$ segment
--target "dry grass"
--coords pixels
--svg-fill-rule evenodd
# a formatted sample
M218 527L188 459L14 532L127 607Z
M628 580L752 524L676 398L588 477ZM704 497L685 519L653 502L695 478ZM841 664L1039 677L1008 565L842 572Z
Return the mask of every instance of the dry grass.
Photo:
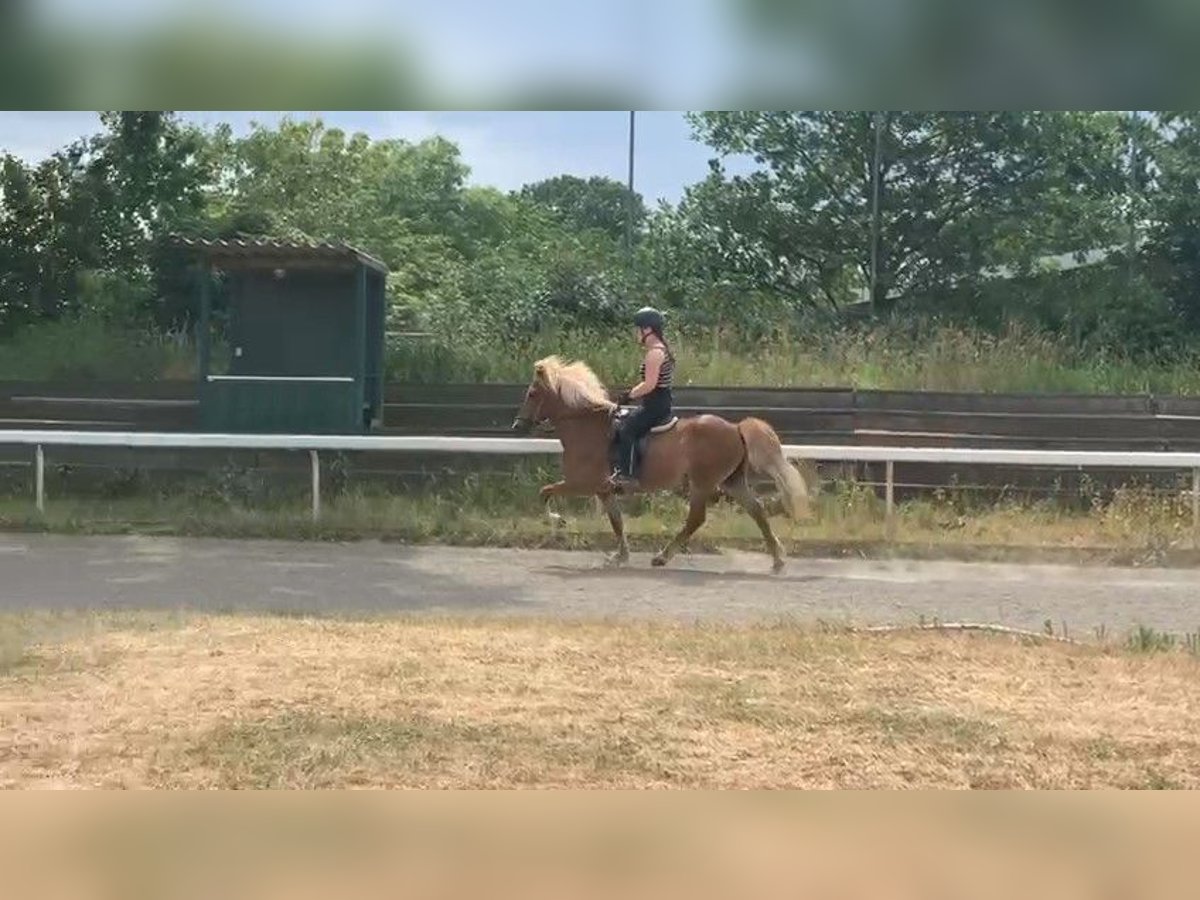
M45 641L32 636L0 676L0 783L16 787L580 787L1200 787L1200 661L1186 652L1134 653L1113 647L1054 645L1013 638L964 634L852 634L782 626L745 627L404 619L345 621L230 616L95 624Z

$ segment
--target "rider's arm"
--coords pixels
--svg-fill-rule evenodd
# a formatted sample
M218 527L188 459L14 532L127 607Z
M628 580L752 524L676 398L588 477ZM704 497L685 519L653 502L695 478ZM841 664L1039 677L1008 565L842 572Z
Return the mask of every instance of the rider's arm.
M664 351L660 347L656 347L647 352L646 359L646 367L644 379L630 390L630 397L636 399L652 392L657 384L661 367L665 357Z

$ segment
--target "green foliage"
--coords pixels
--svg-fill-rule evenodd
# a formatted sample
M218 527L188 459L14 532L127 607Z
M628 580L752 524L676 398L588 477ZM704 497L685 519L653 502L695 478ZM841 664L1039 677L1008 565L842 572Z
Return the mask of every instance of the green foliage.
M628 187L610 178L595 176L585 179L571 175L561 175L524 186L519 193L520 197L547 210L557 222L568 230L579 233L596 230L615 242L624 241L628 221L635 239L640 236L647 214L642 196L634 191L631 195Z
M729 178L719 164L676 205L649 210L617 180L562 174L508 193L468 183L470 172L453 142L379 140L292 118L236 138L226 125L201 132L166 112L104 112L99 132L32 166L0 153L0 338L6 371L96 371L108 346L108 371L182 370L178 359L156 355L160 332L186 333L195 323L194 294L187 259L162 241L166 235L299 237L350 242L388 263L389 329L434 333L393 356L392 373L409 380L524 377L533 353L565 352L586 357L623 383L637 363L625 326L630 310L647 302L663 307L693 382L1082 389L1154 382L1189 388L1200 324L1200 114L1183 112L1136 120L1112 113L1019 112L923 113L729 111L691 115L695 133L719 155L750 154L760 165L753 173ZM1149 223L1141 255L1065 272L1039 272L1040 256L1126 244L1130 220ZM874 320L848 324L846 306L867 288L876 248L879 274ZM627 202L633 200L635 243L630 259L624 247ZM878 124L879 213L871 204ZM150 354L144 366L118 361L125 352ZM1131 168L1125 154L1130 136L1140 148ZM47 321L57 341L32 336Z
M1168 296L1126 259L1116 255L1110 262L1072 270L981 281L911 299L888 314L892 323L916 320L999 333L1012 326L1054 336L1063 347L1076 347L1081 356L1114 356L1134 361L1169 360L1187 352L1188 340Z
M690 117L699 135L721 153L752 153L765 167L754 174L727 179L718 165L708 180L690 191L684 207L709 254L760 286L820 293L834 302L850 274L865 288L871 271L874 184L879 180L879 242L877 302L893 293L924 292L962 278L974 278L986 266L1027 264L1039 255L1112 242L1117 197L1122 186L1117 119L1099 114L1046 113L774 112L705 112Z

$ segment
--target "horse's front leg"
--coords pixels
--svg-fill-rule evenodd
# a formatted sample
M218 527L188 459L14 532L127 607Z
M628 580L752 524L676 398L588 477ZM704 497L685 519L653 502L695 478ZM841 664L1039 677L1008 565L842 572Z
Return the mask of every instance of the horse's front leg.
M544 511L553 528L559 529L565 526L565 518L552 508L553 499L566 491L567 481L560 481L542 487L539 492L542 499Z

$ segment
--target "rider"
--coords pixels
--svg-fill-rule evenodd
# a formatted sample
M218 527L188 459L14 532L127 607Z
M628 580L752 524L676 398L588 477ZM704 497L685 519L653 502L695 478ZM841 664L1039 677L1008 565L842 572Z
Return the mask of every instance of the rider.
M656 309L644 306L633 317L638 342L646 351L640 370L640 381L633 387L619 396L617 402L626 406L631 400L640 399L642 406L625 419L620 428L618 436L618 463L613 475L614 486L631 486L636 483L632 471L634 450L638 441L654 427L669 420L672 413L672 382L675 359L664 337L664 315Z

